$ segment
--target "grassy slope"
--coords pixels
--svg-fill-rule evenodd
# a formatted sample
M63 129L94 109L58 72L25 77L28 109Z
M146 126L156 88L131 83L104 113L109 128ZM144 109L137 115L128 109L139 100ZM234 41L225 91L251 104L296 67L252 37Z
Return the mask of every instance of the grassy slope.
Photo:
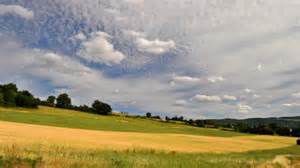
M196 135L204 135L211 136L228 137L246 135L238 133L226 131L222 131L215 129L198 128L185 125L181 124L167 123L137 118L128 118L117 116L103 116L79 112L70 110L66 110L54 108L42 107L36 110L29 109L13 108L0 108L0 120L7 121L25 123L44 125L63 127L74 128L89 129L94 130L123 131L132 132L155 133L176 133Z

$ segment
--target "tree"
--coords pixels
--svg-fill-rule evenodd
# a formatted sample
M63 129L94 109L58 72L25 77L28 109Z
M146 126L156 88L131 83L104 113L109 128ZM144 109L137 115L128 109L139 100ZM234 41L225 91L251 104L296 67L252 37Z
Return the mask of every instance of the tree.
M2 85L1 88L3 96L4 104L4 105L11 106L16 106L15 100L17 95L18 90L16 85L12 83L9 84L5 85Z
M49 96L47 99L47 105L53 107L55 106L55 102L56 98L55 96Z
M0 92L0 105L4 105L4 100L3 93Z
M61 94L57 97L56 102L56 107L61 108L68 108L72 107L71 99L68 94L64 93L62 94Z
M171 120L167 115L165 118L166 122L167 121Z
M147 114L146 112L146 117L149 118L151 118L152 115L149 111Z
M111 113L112 113L112 109L111 106L98 100L95 100L93 104L92 105L93 109L95 113L103 115L107 115Z
M18 93L15 99L16 106L21 107L37 108L38 107L38 103L36 99L34 97L30 92L25 90L25 91L18 92Z
M90 107L86 105L82 105L84 106L79 106L78 109L79 111L91 113L93 112L93 108Z

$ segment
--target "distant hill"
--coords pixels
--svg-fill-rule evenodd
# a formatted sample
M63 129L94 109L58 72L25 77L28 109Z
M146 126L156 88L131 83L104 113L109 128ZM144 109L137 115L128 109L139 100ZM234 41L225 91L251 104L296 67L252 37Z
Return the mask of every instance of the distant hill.
M246 124L251 127L256 127L260 125L265 125L276 124L276 126L281 127L296 128L300 128L300 116L297 116L293 117L287 117L273 118L275 117L269 118L258 118L240 119L218 119L208 120L213 122L220 126L233 125L240 123Z

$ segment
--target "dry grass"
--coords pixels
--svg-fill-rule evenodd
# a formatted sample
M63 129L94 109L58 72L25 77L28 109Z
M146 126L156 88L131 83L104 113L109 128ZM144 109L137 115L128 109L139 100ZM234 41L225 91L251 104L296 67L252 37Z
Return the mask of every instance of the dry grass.
M77 129L64 128L15 123L9 122L0 122L0 144L18 144L25 145L40 144L44 145L51 144L68 146L73 148L84 149L115 150L126 150L135 148L144 149L152 149L162 151L170 151L194 153L201 152L225 153L230 152L244 152L249 151L282 148L294 145L296 139L292 138L271 136L246 136L226 138L222 137L198 136L194 135L174 134L146 133L121 132L105 131L97 131Z
M117 167L128 168L180 168L184 167L195 168L209 168L213 167L232 168L256 168L299 168L299 148L295 146L291 147L272 150L248 152L244 153L226 153L222 154L208 153L190 153L162 152L151 150L134 149L122 151L117 151L109 150L109 151L93 149L82 149L66 147L61 145L59 146L51 144L46 145L40 144L36 144L31 146L25 145L18 145L14 144L10 145L6 144L7 145L0 145L0 167L7 168L46 168L50 167L61 168L79 168L83 167L88 168L113 168Z

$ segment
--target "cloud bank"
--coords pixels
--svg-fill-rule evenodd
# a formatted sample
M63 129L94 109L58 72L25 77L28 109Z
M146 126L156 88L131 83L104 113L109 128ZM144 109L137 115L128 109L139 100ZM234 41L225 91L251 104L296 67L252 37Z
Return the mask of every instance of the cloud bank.
M299 2L295 0L286 1L276 0L236 0L228 1L194 0L164 1L154 0L150 1L138 0L31 0L1 0L0 5L0 72L1 82L15 81L25 88L33 90L42 97L51 93L55 94L62 90L68 91L75 98L77 103L87 103L90 99L101 98L112 103L115 109L121 111L130 111L141 114L148 112L165 115L182 115L193 118L215 118L232 117L236 118L299 115L299 77L300 73L299 44L300 39Z

